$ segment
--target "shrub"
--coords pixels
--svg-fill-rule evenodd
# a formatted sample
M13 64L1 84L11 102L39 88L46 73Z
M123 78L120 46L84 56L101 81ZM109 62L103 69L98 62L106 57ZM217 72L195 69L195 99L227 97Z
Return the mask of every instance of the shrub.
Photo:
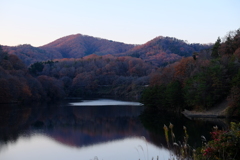
M217 129L217 127L216 126L213 132L211 132L212 140L205 144L201 149L199 154L198 159L205 160L205 159L218 160L235 160L240 159L240 123L236 124L238 123L231 122L231 126L229 131L222 131Z

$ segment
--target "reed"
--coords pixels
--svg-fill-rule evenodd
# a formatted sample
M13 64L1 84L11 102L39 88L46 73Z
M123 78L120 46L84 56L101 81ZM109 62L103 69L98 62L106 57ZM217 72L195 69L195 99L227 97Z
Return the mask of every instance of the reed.
M189 160L194 159L195 155L195 149L192 149L188 143L189 136L187 130L187 129L184 125L183 128L184 135L182 143L181 141L178 141L177 143L175 135L173 130L174 126L171 122L169 125L169 128L164 124L164 128L163 126L166 141L169 149L173 150L176 155L177 160ZM169 130L170 130L171 139L171 143L169 140ZM170 159L175 159L174 157L170 157Z
M167 126L164 124L164 127L163 127L166 141L169 148L169 138L168 131L169 131Z

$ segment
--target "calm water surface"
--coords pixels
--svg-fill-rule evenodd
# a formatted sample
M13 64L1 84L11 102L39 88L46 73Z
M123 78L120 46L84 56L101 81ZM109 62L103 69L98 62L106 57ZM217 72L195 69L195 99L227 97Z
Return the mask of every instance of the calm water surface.
M162 160L166 160L170 157L174 157L173 153L167 149L163 132L163 125L172 122L176 127L173 128L180 141L183 136L182 125L189 127L190 142L192 146L196 146L200 143L200 136L207 134L215 123L220 123L222 122L200 121L192 121L187 119L180 115L175 115L164 113L156 113L144 110L144 106L137 102L130 102L105 99L99 100L91 100L79 102L64 102L50 105L20 106L1 106L0 119L0 160L43 160L67 160L89 160L98 157L99 160L139 160L137 159L146 160L158 157ZM194 137L199 137L198 140Z

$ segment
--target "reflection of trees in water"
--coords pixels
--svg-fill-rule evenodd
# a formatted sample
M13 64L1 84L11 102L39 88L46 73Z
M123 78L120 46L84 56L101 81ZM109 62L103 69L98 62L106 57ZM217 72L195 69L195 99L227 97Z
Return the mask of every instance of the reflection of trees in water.
M39 132L39 128L42 133L60 142L68 145L77 146L87 145L132 136L144 136L148 137L148 134L142 125L138 118L138 116L143 108L141 109L137 106L93 107L73 107L60 104L58 105L47 105L31 107L25 107L13 106L1 109L0 118L1 116L0 129L0 141L6 143L10 141L16 141L22 134L30 136L34 132Z
M24 136L31 136L32 133L40 133L46 135L65 145L75 146L77 147L119 139L132 136L145 136L147 140L159 146L166 146L166 142L163 130L163 124L169 125L170 121L174 126L174 132L178 141L183 141L184 134L183 130L183 126L186 126L189 134L189 144L194 147L201 144L201 134L208 138L209 136L209 131L211 131L213 126L217 124L219 126L216 122L189 120L181 115L179 115L163 112L161 113L149 110L145 110L142 114L143 109L138 106L117 106L103 107L105 106L97 107L79 107L67 106L63 103L48 105L34 105L34 107L20 106L13 106L15 105L0 108L0 142L5 144L9 142L15 142L18 138L24 134ZM139 119L138 115L140 115L141 122Z
M80 147L78 146L88 145L119 139L126 138L124 137L136 136L147 135L146 131L142 127L140 122L137 118L127 117L119 117L115 118L105 118L83 119L77 119L77 123L73 126L64 126L62 125L54 126L54 129L49 129L45 130L45 133L49 136L53 138L62 143L70 145Z
M25 130L29 128L31 123L34 123L41 113L41 110L43 109L35 110L34 110L30 107L21 106L15 105L2 105L0 108L0 141L6 142L10 141L12 142L16 141L23 130Z

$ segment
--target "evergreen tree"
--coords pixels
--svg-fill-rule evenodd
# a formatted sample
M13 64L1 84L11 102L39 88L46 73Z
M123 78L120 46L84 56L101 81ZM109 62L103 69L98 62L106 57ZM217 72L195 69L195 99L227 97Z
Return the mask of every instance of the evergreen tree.
M44 67L43 62L37 62L33 64L32 64L29 69L29 72L34 75L37 75L37 73L42 71Z
M214 58L220 57L219 56L219 47L221 44L221 40L218 36L218 38L214 45L212 49L212 54L210 55Z

